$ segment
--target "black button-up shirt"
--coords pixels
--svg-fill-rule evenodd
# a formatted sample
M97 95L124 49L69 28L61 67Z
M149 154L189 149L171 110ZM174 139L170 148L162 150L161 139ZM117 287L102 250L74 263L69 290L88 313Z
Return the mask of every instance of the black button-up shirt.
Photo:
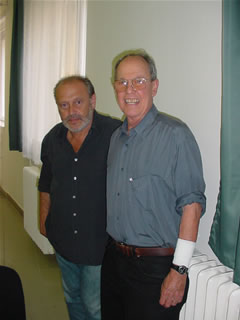
M76 154L71 145L67 139L67 129L60 123L50 130L43 140L41 154L41 159L43 164L39 182L39 192L46 192L50 194L51 204L46 223L47 236L50 242L58 253L67 259L75 263L90 265L97 265L101 264L107 238L106 229L106 164L110 138L113 132L121 123L121 121L100 115L95 110L92 126L86 138L78 152Z

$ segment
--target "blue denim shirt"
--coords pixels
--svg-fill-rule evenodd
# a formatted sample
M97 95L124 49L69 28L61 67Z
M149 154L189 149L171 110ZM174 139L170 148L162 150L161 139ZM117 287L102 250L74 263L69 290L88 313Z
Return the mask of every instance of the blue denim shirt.
M185 205L197 202L201 204L203 213L205 212L206 200L204 193L205 189L200 151L193 135L188 127L181 121L159 112L154 105L136 127L127 132L127 119L112 135L108 157L107 178L107 231L115 240L138 246L152 246L175 247L178 236L182 210Z

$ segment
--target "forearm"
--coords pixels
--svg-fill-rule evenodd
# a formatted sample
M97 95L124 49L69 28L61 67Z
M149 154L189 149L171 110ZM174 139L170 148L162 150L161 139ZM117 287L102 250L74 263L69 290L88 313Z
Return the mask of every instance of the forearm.
M193 203L189 205L186 205L183 209L183 213L180 226L179 233L179 238L185 240L196 242L198 233L199 222L200 220L202 208L200 204L198 203Z
M202 209L200 204L196 203L192 203L194 204L186 205L183 209L183 213L180 226L179 232L179 236L180 240L188 240L182 243L178 243L175 253L173 262L178 265L187 265L190 261L197 237L200 218ZM160 299L159 303L165 307L173 306L182 301L184 294L186 282L187 274L181 275L176 270L171 269L169 273L165 279L162 286ZM174 261L176 259L177 263Z
M199 223L201 215L201 206L197 203L192 203L194 204L186 205L183 209L183 213L179 230L179 234L178 239L176 246L174 255L173 264L179 266L184 266L188 268L194 251L197 238Z
M48 216L51 202L50 198L50 194L45 192L40 192L40 233L45 236L46 236L46 231L45 224L47 217Z

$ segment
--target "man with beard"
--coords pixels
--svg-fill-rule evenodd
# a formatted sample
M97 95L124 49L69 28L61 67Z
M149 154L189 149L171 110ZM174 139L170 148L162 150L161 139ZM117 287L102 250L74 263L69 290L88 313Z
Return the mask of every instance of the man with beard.
M55 99L62 122L53 127L43 140L41 153L42 167L39 183L40 199L40 232L49 239L55 250L57 261L61 270L64 293L69 314L71 320L83 319L94 320L100 319L100 270L107 237L105 229L106 201L106 162L110 138L114 130L120 125L122 121L98 114L95 110L96 98L94 88L89 79L79 76L71 76L62 79L58 82L54 90Z

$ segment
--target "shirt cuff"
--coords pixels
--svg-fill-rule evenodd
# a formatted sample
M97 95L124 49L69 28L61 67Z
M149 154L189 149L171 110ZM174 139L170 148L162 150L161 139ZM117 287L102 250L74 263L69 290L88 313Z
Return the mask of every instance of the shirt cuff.
M189 205L193 203L198 203L201 205L202 209L201 216L205 213L206 207L206 198L204 194L200 192L195 192L183 196L177 199L176 206L176 210L179 215L182 215L184 206Z

